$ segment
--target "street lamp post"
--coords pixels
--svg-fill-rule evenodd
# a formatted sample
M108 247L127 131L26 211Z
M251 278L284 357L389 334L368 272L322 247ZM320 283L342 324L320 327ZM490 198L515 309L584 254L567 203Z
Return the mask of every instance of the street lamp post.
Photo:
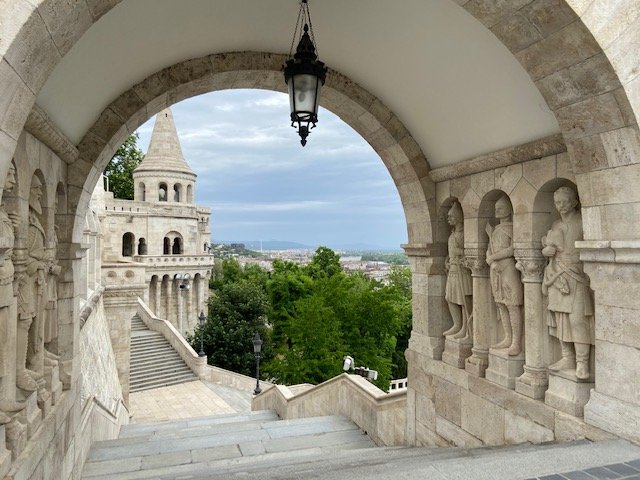
M254 354L256 359L256 386L254 391L254 395L257 395L261 393L261 390L259 380L259 369L261 353L261 347L263 342L260 337L259 333L256 333L253 340Z
M203 357L206 355L203 349L203 348L204 326L206 321L206 317L203 312L202 310L198 317L199 324L201 328L201 340L200 351L198 355L201 357Z

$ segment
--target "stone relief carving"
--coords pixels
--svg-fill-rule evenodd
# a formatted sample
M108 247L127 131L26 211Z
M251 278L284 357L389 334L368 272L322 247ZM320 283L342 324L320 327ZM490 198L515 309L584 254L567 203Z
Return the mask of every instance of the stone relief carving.
M57 308L58 294L58 278L61 272L61 267L58 263L56 257L58 240L56 231L57 227L55 227L50 248L47 249L47 254L46 271L47 275L46 282L46 298L44 303L43 328L43 338L45 346L44 351L44 363L45 367L54 367L58 365L59 358L53 351L53 342L57 339L58 333L58 312Z
M15 236L14 232L15 224L7 212L4 203L0 207L0 339L0 377L2 384L0 391L0 424L6 424L12 420L11 414L21 410L25 407L24 403L15 401L15 385L7 385L9 374L9 369L12 364L13 348L14 344L9 333L10 324L15 322L14 297L13 287L14 269L12 257ZM16 183L15 176L15 168L12 162L9 167L3 193L11 192Z
M455 339L466 341L472 339L472 320L471 315L472 281L470 271L465 267L464 244L464 228L463 211L457 202L451 206L447 216L447 221L453 228L448 240L448 255L446 261L447 276L445 296L454 325L443 334L446 336L451 336Z
M38 359L42 360L41 354L43 333L40 327L43 319L37 314L44 294L46 261L45 238L45 233L39 218L42 213L41 199L42 195L42 186L40 180L34 176L31 185L29 203L29 217L26 264L26 274L19 279L18 304L19 319L17 333L16 384L23 390L30 392L39 389L36 381L42 377L42 373L38 367Z
M496 349L507 349L508 355L513 356L520 355L522 348L522 335L523 323L521 309L524 300L523 287L514 257L513 237L512 209L509 199L505 196L501 196L495 204L495 215L500 223L494 228L487 222L486 231L489 238L489 244L486 254L486 261L490 268L490 280L492 293L505 337L497 344L491 346Z
M578 209L578 198L576 192L568 187L562 187L554 192L554 203L560 217L542 239L542 253L548 260L542 284L542 292L548 299L548 321L549 333L560 341L561 359L548 367L552 371L575 369L575 376L582 381L590 378L589 364L590 346L594 344L594 316L593 301L589 284L589 279L584 273L574 242L584 239L581 215Z

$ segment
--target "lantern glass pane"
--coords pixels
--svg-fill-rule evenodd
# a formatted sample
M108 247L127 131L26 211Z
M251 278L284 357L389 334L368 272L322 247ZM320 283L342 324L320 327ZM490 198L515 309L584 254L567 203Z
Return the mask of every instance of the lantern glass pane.
M299 75L295 75L292 80L294 85L294 102L295 112L307 112L308 114L316 112L316 92L318 81L316 76L309 74L301 74Z

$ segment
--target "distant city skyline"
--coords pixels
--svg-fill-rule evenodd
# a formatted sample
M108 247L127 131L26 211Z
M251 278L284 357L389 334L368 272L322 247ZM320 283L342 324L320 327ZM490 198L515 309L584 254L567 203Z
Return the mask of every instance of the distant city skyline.
M196 187L196 202L212 208L212 235L214 240L271 240L288 241L311 245L369 244L395 249L407 241L405 219L397 190L382 161L372 148L350 127L329 111L321 109L317 128L312 131L304 148L300 145L298 135L288 122L289 112L288 97L282 93L260 90L228 90L206 94L171 106L185 158L198 176ZM140 149L147 151L155 117L138 128Z

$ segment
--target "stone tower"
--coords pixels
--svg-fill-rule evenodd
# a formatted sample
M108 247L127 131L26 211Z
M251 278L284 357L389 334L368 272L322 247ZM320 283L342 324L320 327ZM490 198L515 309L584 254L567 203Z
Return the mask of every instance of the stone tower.
M194 192L196 175L185 161L179 141L171 110L167 108L157 115L148 152L140 165L135 169L133 176L135 187L134 199L137 201L154 202L194 203Z

